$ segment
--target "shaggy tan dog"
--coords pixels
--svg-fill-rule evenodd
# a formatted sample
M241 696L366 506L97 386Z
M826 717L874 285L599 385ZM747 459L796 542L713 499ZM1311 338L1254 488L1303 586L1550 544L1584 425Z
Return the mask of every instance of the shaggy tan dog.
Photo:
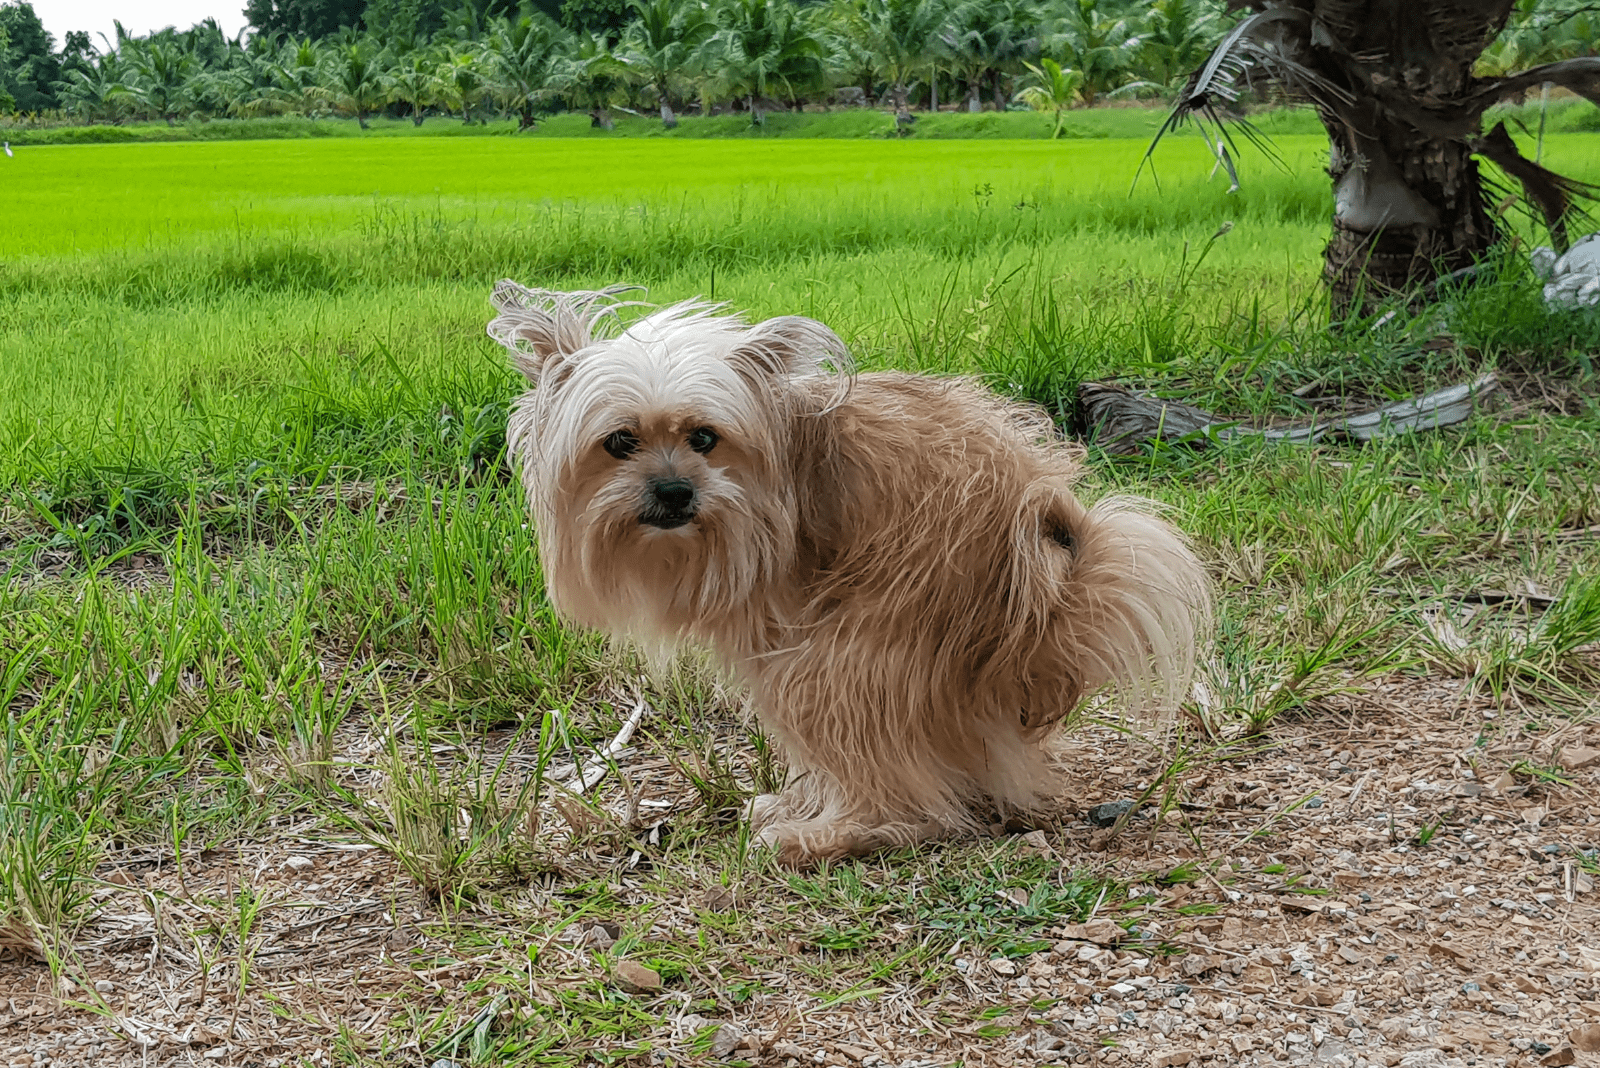
M1060 787L1041 741L1087 697L1111 685L1140 705L1183 694L1210 605L1204 573L1178 533L1134 499L1108 499L1086 509L1072 494L1082 452L1059 442L1042 411L998 399L977 384L894 373L845 375L846 347L825 325L787 316L752 325L694 301L653 312L623 329L612 293L545 293L502 281L493 295L500 314L488 327L532 385L510 415L509 450L519 458L551 600L571 620L666 651L685 642L709 647L750 690L757 716L789 761L790 777L782 793L757 798L750 811L761 837L794 863L840 856L976 829L979 814L1036 812Z

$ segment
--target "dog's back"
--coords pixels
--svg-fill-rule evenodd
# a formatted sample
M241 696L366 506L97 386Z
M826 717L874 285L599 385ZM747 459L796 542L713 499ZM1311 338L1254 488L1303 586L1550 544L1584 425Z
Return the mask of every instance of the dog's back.
M1055 786L1037 742L1040 732L1074 712L1086 695L1114 683L1142 695L1155 680L1182 687L1207 603L1201 571L1175 530L1121 503L1086 510L1071 492L1082 465L1081 450L1059 442L1041 411L1001 400L975 383L885 373L860 375L847 399L796 413L793 456L800 520L797 584L807 591L806 608L758 671L763 705L780 712L774 725L788 745L821 766L851 768L849 791L885 813L913 811L946 826L963 824L973 804L993 803L1003 810L1034 808Z

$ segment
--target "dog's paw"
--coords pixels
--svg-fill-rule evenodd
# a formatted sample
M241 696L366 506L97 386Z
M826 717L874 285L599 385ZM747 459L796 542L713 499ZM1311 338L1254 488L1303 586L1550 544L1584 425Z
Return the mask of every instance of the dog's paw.
M755 830L751 840L756 846L774 850L779 864L785 867L803 870L813 868L822 863L841 859L867 850L866 843L855 835L841 833L834 828L811 821L792 822L776 819Z
M745 815L752 828L759 829L771 822L779 806L780 798L778 794L761 794L751 799L745 810ZM771 843L758 834L757 839L761 844L770 845Z

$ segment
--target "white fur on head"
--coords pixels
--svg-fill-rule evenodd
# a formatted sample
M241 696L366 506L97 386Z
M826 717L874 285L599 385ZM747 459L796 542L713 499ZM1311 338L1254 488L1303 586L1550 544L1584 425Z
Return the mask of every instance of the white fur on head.
M652 313L623 328L614 291L569 294L538 291L502 281L494 294L499 313L488 333L507 348L534 388L515 402L508 429L508 450L518 458L537 530L547 583L556 605L574 619L659 646L673 642L705 617L740 610L756 586L787 566L794 552L794 493L789 472L789 403L797 383L826 377L829 365L847 365L848 353L839 338L819 322L786 316L752 325L705 302L687 301ZM638 508L652 477L691 480L700 506L693 523L666 532L641 525ZM619 429L639 437L639 454L625 463L605 458L601 443ZM682 434L690 427L712 427L720 440L714 451L700 457L684 447Z
M505 278L495 284L491 299L499 314L487 327L488 335L510 351L515 366L534 385L557 358L575 353L602 336L601 329L606 323L617 324L617 311L640 303L616 299L620 294L635 291L640 287L612 287L604 290L564 292L531 289Z

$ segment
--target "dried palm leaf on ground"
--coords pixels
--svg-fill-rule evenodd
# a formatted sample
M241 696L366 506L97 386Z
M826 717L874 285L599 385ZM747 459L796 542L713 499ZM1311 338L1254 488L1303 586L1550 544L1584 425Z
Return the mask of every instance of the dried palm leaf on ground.
M1331 417L1318 415L1308 422L1285 427L1259 428L1244 426L1195 406L1142 394L1109 383L1083 382L1077 392L1085 413L1089 439L1115 454L1130 454L1146 441L1187 442L1196 444L1225 443L1247 438L1313 443L1332 437L1366 441L1394 436L1408 431L1435 429L1465 421L1500 385L1492 371L1472 381L1366 411Z

